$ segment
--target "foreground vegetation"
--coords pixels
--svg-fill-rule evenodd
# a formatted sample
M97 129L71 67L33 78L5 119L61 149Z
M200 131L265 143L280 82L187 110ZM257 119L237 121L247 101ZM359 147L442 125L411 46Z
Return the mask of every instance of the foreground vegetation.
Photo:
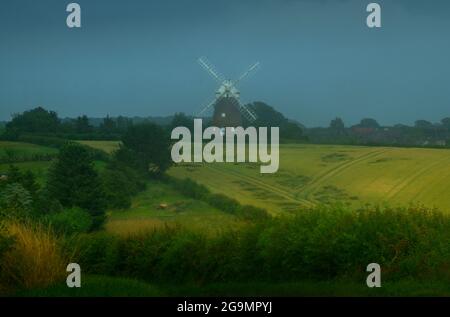
M350 296L354 297L361 296L450 296L450 290L447 282L439 281L430 281L422 283L411 280L384 283L382 288L371 289L360 282L350 282L342 280L320 281L312 281L308 280L295 283L225 283L202 285L155 285L132 279L102 276L89 275L83 278L83 288L70 289L63 283L56 284L50 287L41 289L26 290L15 293L15 296L38 297L108 297L112 296L121 297L125 296L140 297L162 297L173 296L178 297L195 296L206 297L210 296L225 297L235 297L284 296L288 297L307 296Z
M149 284L134 284L139 288L149 287L143 294L180 294L184 292L205 295L232 293L239 285L243 286L241 293L251 293L252 286L258 286L254 294L291 295L299 294L310 295L343 294L347 291L350 295L419 294L448 295L450 282L449 266L450 262L450 217L437 211L418 207L403 209L379 208L372 207L361 210L350 210L342 206L315 208L296 215L263 220L234 230L226 230L215 235L180 227L165 227L125 236L112 235L104 232L55 237L48 229L28 225L6 224L4 233L17 239L17 226L21 226L19 241L3 251L3 267L1 279L2 285L16 285L16 291L37 290L38 294L55 294L56 290L61 290L64 277L57 274L43 275L42 272L61 272L68 260L81 264L84 274L120 277L117 281L106 278L86 278L86 289L78 291L84 294L93 290L105 292L103 285L110 285L112 294L127 293L127 279L142 281ZM370 292L365 286L366 265L373 262L380 263L382 270L383 290ZM27 239L21 238L29 236L40 237L38 247ZM48 254L45 261L35 262L42 257L37 254ZM12 276L21 283L8 283ZM69 294L71 290L64 290L60 295ZM14 275L7 273L13 268Z

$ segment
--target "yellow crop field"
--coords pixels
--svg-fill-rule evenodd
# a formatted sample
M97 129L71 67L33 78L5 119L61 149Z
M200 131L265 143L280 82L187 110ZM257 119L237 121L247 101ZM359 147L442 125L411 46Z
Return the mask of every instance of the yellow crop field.
M374 204L388 203L392 205L407 205L411 203L419 203L431 207L436 207L446 212L450 212L450 151L437 149L343 146L322 145L281 145L280 150L280 168L276 174L260 174L259 165L247 163L209 163L183 164L173 167L169 173L177 178L189 177L209 187L212 191L225 194L235 198L241 202L265 208L275 214L282 212L294 212L304 206L325 203L342 202L355 206L369 203Z

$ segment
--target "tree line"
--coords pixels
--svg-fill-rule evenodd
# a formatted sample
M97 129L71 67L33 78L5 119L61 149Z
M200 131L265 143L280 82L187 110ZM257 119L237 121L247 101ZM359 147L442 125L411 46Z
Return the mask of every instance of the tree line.
M170 131L175 127L182 126L193 129L193 122L194 118L183 113L177 113L165 120L154 120L155 122L145 119L138 120L121 116L114 118L108 115L104 118L95 126L92 122L85 114L73 119L60 119L55 111L47 110L41 107L38 107L19 114L13 115L12 120L6 123L2 137L3 139L12 140L20 140L24 138L40 136L55 137L76 140L120 140L130 127L144 123L156 123L161 126ZM301 125L286 118L272 107L262 102L256 102L249 105L257 115L258 119L254 122L248 122L244 117L244 126L267 127L279 127L281 139L300 140L304 139L303 130ZM212 124L210 118L204 118L205 124L205 128Z

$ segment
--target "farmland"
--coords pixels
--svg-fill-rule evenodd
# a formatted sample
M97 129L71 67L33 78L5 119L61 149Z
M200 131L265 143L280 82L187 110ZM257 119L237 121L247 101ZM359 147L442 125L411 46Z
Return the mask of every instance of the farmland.
M114 234L125 235L132 233L169 226L185 226L205 232L214 232L225 229L238 227L243 224L231 215L226 214L203 202L186 197L173 189L168 185L160 182L152 181L148 185L146 190L139 194L134 200L131 207L127 210L118 210L110 212L108 223L106 225L106 230ZM162 204L166 208L160 208Z
M78 143L103 151L110 154L111 153L119 147L120 142L118 141L78 141Z
M171 169L170 175L181 178L189 177L205 185L213 191L223 193L237 199L242 203L251 204L268 209L274 214L282 212L294 212L305 206L310 206L315 204L339 202L354 206L360 206L368 203L375 204L389 203L393 205L403 205L413 203L419 203L431 207L436 207L446 211L450 211L450 151L433 149L341 146L319 145L282 145L280 149L280 170L274 174L260 174L258 164L236 164L230 163L200 164L182 164Z
M274 174L260 174L259 164L250 163L241 164L225 163L204 164L200 163L184 163L172 167L168 174L180 178L188 177L208 187L211 191L232 197L244 204L248 204L267 209L273 214L297 211L303 207L326 203L340 202L356 207L369 203L374 204L406 205L412 203L419 203L431 207L436 207L446 212L450 211L450 151L437 149L374 147L328 145L280 145L280 170ZM158 213L143 211L145 204L153 206L149 209L154 210L157 204L165 201L177 204L184 204L184 197L176 197L176 193L167 189L155 192L150 189L136 197L130 212L125 213L132 218L144 215L159 218ZM55 153L56 149L24 143L0 142L0 154L12 149L15 153ZM20 168L33 170L39 179L43 178L50 162L23 162L16 164ZM119 147L119 141L80 141L80 143L110 153ZM202 209L206 207L192 203L188 209ZM175 218L168 217L166 212L161 219L175 219L184 213L178 213ZM111 222L117 221L120 217L113 213ZM7 170L8 164L0 164L0 170Z
M27 236L40 245L43 238L49 240L47 251L54 255L51 261L43 262L46 267L62 267L58 263L65 255L73 254L88 274L83 292L69 292L60 278L23 287L23 296L76 296L127 295L152 296L232 294L313 295L448 295L448 282L443 274L448 266L448 216L415 206L395 209L394 205L405 206L412 202L419 202L448 211L449 201L448 188L450 152L446 150L312 145L283 145L280 150L280 171L275 174L260 174L259 164L184 164L172 167L168 173L171 177L145 178L146 188L133 195L130 204L121 209L107 208L105 224L97 231L75 234L76 240L62 240L63 253L54 253L52 239L59 239L44 227L17 227L26 239L18 241L17 248L20 252L29 252ZM242 205L254 205L265 209L274 215L296 215L287 217L246 218L235 211L215 203L225 197L237 199ZM365 266L375 258L385 269L383 292L370 290L358 281L364 281ZM43 187L51 161L28 161L14 164L22 170L32 170ZM29 144L8 142L0 149L15 148L17 153L54 153L54 149ZM86 145L111 152L118 146L118 142L92 141ZM91 161L100 175L108 171L107 160ZM356 209L368 203L377 204L388 202L388 206L378 209L371 207ZM11 255L8 262L12 268L24 257ZM35 265L34 256L29 256L24 268ZM2 164L0 172L8 172L9 164ZM186 176L196 181L178 181ZM310 212L300 212L303 208L312 206ZM426 281L418 277L428 271ZM190 191L185 188L197 188L201 193ZM74 246L66 241L77 241ZM324 206L329 203L342 205Z

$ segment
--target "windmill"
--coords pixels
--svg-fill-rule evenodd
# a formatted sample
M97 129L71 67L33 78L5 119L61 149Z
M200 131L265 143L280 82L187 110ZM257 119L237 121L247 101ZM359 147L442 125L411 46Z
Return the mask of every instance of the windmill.
M215 99L201 110L196 116L199 117L205 114L214 106L213 125L221 128L226 127L233 127L242 126L242 117L245 117L250 123L257 119L256 114L249 108L242 103L240 99L240 93L236 86L239 82L258 69L261 64L258 62L254 64L236 80L225 79L205 57L200 57L198 62L220 85L215 94Z

